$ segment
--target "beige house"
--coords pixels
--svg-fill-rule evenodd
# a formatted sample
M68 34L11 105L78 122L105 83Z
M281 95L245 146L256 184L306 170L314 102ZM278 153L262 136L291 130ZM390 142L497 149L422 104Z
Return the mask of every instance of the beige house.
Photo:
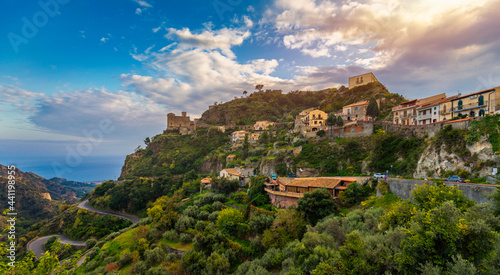
M301 120L303 125L307 126L312 127L311 131L316 131L324 125L327 118L327 113L315 108L312 108L305 110L298 115L302 115Z
M372 72L365 74L352 77L349 78L349 88L352 88L358 86L365 85L372 82L376 82L378 81Z
M500 86L494 88L477 92L462 96L456 98L451 101L451 106L447 106L449 113L449 118L458 117L470 117L483 116L487 114L492 114L500 110Z
M260 138L260 133L251 133L249 137L249 142L252 144L257 144Z
M441 94L421 99L416 99L401 103L401 104L392 108L393 116L393 124L408 125L418 125L418 114L417 109L421 107L446 98L446 93Z
M221 170L219 173L219 177L223 178L227 178L231 180L233 180L234 179L239 181L243 179L245 177L241 174L240 174L238 170L234 168L228 168Z
M201 184L203 188L210 189L211 187L211 183L212 179L209 177L205 178L204 177L201 181Z
M275 123L274 122L264 121L257 121L254 125L254 130L267 130L269 126L274 126Z
M234 143L243 143L245 138L245 135L250 133L246 131L234 131L231 135L231 142Z
M361 101L343 107L342 113L340 115L344 121L368 121L373 119L365 114L369 103L369 101ZM377 100L377 104L380 109L380 100Z

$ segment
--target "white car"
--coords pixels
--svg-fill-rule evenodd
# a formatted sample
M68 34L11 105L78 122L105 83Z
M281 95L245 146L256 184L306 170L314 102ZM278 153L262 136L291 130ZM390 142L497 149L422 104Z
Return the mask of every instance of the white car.
M373 176L373 178L377 179L380 178L384 178L384 175L380 173L375 173Z

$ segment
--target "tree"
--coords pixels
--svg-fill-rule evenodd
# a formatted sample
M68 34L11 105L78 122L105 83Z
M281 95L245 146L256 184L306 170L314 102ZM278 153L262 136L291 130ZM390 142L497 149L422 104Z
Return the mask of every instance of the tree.
M303 197L298 200L298 210L304 213L309 220L313 226L321 219L331 214L336 212L337 206L330 193L326 189L322 188L318 188L311 192L305 193Z
M247 90L243 91L243 95L245 96L249 93L246 91Z
M380 111L377 103L375 99L373 98L371 98L367 107L366 114L371 117L372 117L373 121L379 116Z
M344 126L344 122L342 117L340 116L338 116L337 119L336 124L338 127L342 127ZM339 138L340 136L340 129L339 131Z
M147 213L149 217L151 217L153 223L157 225L159 229L164 230L172 229L180 215L176 212L177 210L177 204L172 200L174 199L164 196L159 198L153 203L153 207L147 209Z
M330 132L332 136L333 134L333 130L332 132L333 125L334 127L337 123L337 117L334 115L336 114L330 113L327 118L325 124L326 122L326 125L330 126Z
M362 185L356 182L352 182L354 183L349 184L346 189L341 195L343 202L350 206L354 205L361 202L362 201L370 194L371 190L370 186L367 184Z
M277 217L274 221L270 229L265 230L262 241L263 245L267 248L276 247L280 248L284 247L287 243L292 241L295 239L301 239L304 234L306 230L306 224L303 212L300 212L293 208L291 209L282 209L278 211Z
M265 130L260 136L259 141L261 144L265 144L269 143L269 135L267 130Z
M146 137L144 141L144 142L146 146L150 144L151 141L149 137Z
M249 149L249 135L250 134L246 133L244 139L243 146L242 146L244 158L247 158Z
M264 85L263 84L260 84L256 85L255 89L259 90L260 91L263 89Z
M430 185L425 184L421 185L417 185L416 189L412 191L412 196L413 200L417 205L418 209L429 210L435 208L441 205L447 201L452 201L458 209L464 212L474 205L474 201L471 200L465 197L461 190L453 186L449 188L444 185Z
M244 221L243 215L239 210L232 208L226 208L220 212L216 223L219 230L229 235L229 234L233 234L237 229L238 224Z

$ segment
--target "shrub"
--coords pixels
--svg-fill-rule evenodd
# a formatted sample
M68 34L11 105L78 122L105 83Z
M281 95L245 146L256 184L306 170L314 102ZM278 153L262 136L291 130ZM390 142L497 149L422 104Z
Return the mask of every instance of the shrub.
M166 274L166 270L162 265L158 265L160 266L152 267L147 271L146 275L161 275Z
M210 221L216 221L220 212L219 211L215 211L211 213L208 218L209 218Z
M223 205L220 201L217 201L213 203L212 206L212 210L215 211L220 211L222 209Z
M207 220L210 214L208 211L202 211L198 214L197 218L201 220Z
M149 268L149 265L144 261L138 261L135 265L132 270L134 274L145 274Z
M99 264L95 261L90 261L92 262L88 262L85 267L85 270L88 271L94 270L98 265Z
M199 212L198 207L194 205L187 207L183 212L184 215L194 218L196 218Z
M195 226L195 228L196 230L201 232L202 231L205 229L205 222L201 221L198 221Z
M186 231L194 226L194 219L191 217L185 216L181 216L177 222L176 223L175 227L177 231L182 232L186 232Z
M180 241L184 244L191 242L191 236L188 234L182 233L180 236Z
M120 255L120 258L117 263L118 263L118 265L122 266L122 267L132 262L132 254L129 249L125 249Z
M233 208L228 208L221 211L217 218L217 227L223 232L227 234L230 234L236 231L238 223L244 222L243 221L243 217L242 213L238 210Z
M145 259L147 263L151 264L158 263L163 262L166 256L165 252L159 247L156 247L156 248L149 250L145 251L144 256Z
M164 238L168 240L173 242L177 242L179 238L179 236L174 229L167 231L161 236Z
M85 243L85 248L88 249L92 248L93 247L97 244L97 240L95 238L92 238L88 239Z

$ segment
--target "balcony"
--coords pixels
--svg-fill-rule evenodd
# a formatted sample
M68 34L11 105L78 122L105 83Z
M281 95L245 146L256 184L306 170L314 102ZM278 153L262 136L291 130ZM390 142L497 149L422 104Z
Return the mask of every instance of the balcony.
M454 107L451 112L458 112L467 110L471 109L484 107L488 106L488 101L484 101L482 105L479 105L479 102L469 103L470 104L465 104L459 107Z
M423 115L419 115L417 116L417 120L421 120L430 119L432 118L432 114L430 113Z

